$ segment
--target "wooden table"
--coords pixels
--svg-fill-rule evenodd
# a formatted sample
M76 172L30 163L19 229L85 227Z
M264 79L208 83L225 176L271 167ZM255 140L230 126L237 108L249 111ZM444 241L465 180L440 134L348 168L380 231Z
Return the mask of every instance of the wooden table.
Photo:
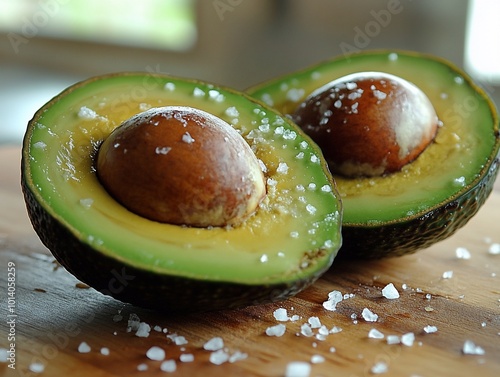
M146 353L153 346L161 347L166 353L165 360L176 360L176 376L284 376L288 363L295 361L305 361L311 364L310 376L369 376L385 365L385 376L500 376L500 256L489 252L490 245L500 242L500 191L498 186L478 215L453 237L430 248L406 257L376 261L339 262L318 282L295 298L279 303L247 308L243 310L170 317L121 303L85 287L58 265L37 239L28 220L19 186L19 147L0 148L0 269L2 314L0 348L9 348L8 334L7 275L8 262L16 263L15 371L9 368L9 362L0 364L0 375L13 376L36 375L27 369L43 365L45 376L161 376L169 374L160 370L161 362L148 359ZM202 348L213 337L222 337L226 353L238 359L215 366L210 360L211 352ZM311 338L302 334L301 327L315 316L328 329L343 329L318 339L319 329L313 328ZM128 320L132 313L153 328L147 337L138 337L135 331L127 332ZM352 296L340 302L336 311L325 311L322 304L333 289ZM416 338L413 344L388 344L387 335L401 336L412 332ZM400 298L391 300L382 297L381 289L392 282L400 293ZM278 322L272 313L279 308L287 308L289 316L300 316L296 321ZM464 354L463 346L468 339L483 350L485 355ZM266 329L280 323L286 325L286 332L280 337L266 335ZM379 315L377 322L368 322L361 315L364 307ZM471 259L457 259L456 250L460 246L470 251ZM372 339L367 336L373 327L385 335L385 339ZM81 354L78 350L83 341L89 345L90 352ZM425 333L425 326L436 326L437 332ZM100 354L103 347L109 350L109 355ZM452 277L445 278L447 271L453 271Z

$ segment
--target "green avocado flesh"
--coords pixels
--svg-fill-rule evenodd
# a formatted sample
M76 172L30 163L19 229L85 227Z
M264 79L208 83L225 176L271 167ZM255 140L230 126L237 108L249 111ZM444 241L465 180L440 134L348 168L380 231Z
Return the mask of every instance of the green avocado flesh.
M398 172L378 177L350 178L334 175L344 208L343 218L344 242L343 250L349 248L349 253L362 256L378 256L402 254L427 246L449 235L466 222L461 220L454 224L444 220L443 209L468 198L469 205L454 211L462 212L467 219L473 215L489 193L497 172L499 144L499 122L495 107L485 92L477 87L467 75L449 63L434 57L403 51L368 51L331 60L251 88L246 91L284 114L292 114L301 102L315 90L333 80L351 73L373 71L384 72L401 77L419 87L429 98L435 109L441 124L434 142L414 161ZM418 233L419 227L425 227L425 232L413 235L403 235L408 229ZM402 240L389 241L381 238L389 236L409 240L409 245ZM449 227L449 232L437 229ZM387 233L380 229L391 228ZM451 222L455 218L447 214ZM435 233L428 230L435 227Z
M60 262L74 274L97 289L110 294L109 283L118 273L130 278L120 280L125 286L110 291L113 296L140 305L172 311L207 310L237 307L263 302L279 300L296 293L318 278L332 263L341 242L340 230L341 214L340 202L320 150L296 126L273 110L241 93L201 82L144 73L126 73L93 78L70 87L38 111L28 126L23 145L22 180L29 215L38 234ZM233 227L194 228L155 222L130 212L111 197L97 179L94 162L97 151L103 140L126 119L149 108L172 105L188 106L206 111L223 119L239 131L263 164L267 187L267 196L254 214L241 225Z

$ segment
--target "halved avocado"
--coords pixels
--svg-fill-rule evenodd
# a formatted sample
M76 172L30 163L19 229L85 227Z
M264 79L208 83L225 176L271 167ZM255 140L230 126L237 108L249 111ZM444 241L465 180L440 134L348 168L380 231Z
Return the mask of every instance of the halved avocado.
M202 311L234 308L260 303L281 300L296 294L313 282L329 268L340 246L341 207L335 187L321 152L301 130L277 112L242 93L207 83L147 73L123 73L92 78L68 88L41 108L29 123L24 140L22 156L22 186L29 216L36 232L58 261L79 279L100 291L123 301L168 312ZM242 224L234 227L193 227L156 222L132 213L110 196L100 183L96 173L95 160L99 147L112 131L128 118L150 108L170 105L197 108L223 119L239 131L263 164L267 187L267 195L254 214Z
M296 109L312 92L337 78L359 72L383 72L401 77L419 87L431 101L442 124L433 143L414 161L398 172L377 177L347 178L333 174L343 202L343 243L339 256L348 257L376 258L402 255L422 249L448 237L464 225L479 209L490 193L498 171L500 142L498 113L492 101L484 91L475 84L467 74L447 61L428 55L403 51L367 51L333 59L248 89L248 93L272 106L283 114L292 115Z

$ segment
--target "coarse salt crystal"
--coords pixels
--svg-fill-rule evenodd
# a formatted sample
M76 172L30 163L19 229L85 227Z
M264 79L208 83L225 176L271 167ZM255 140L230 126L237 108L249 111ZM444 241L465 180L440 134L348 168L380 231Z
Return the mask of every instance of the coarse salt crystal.
M436 326L428 325L424 327L424 332L428 334L437 332L438 330Z
M311 365L307 362L298 361L294 361L287 364L285 373L285 377L309 377L311 370Z
M242 360L244 360L248 358L248 354L244 353L240 351L235 351L229 358L229 362L232 363Z
M220 365L228 361L230 356L229 355L228 353L221 349L211 353L209 359L211 363L216 365Z
M449 279L453 277L453 271L449 270L451 271L446 271L442 274L442 278L445 279Z
M149 337L149 332L150 334L151 329L150 325L144 322L140 322L140 323L137 330L135 334L138 337Z
M163 361L160 366L160 370L164 372L175 372L177 368L177 366L175 360L165 360L167 361Z
M105 356L109 356L110 352L109 348L105 347L102 347L100 351L101 354Z
M321 355L313 355L311 358L311 363L313 364L317 364L325 362L325 358Z
M306 323L301 326L301 333L303 336L310 337L314 335L310 325L307 323Z
M489 247L488 252L489 254L494 255L500 255L500 243L492 243Z
M385 298L390 299L396 299L400 297L398 290L395 287L393 283L389 283L389 284L385 286L382 290L382 294Z
M479 346L475 345L475 343L467 339L464 343L462 350L463 354L470 355L484 355L485 353L484 349Z
M414 340L415 342L415 337L414 333L407 333L401 336L401 343L406 346L410 347L413 346Z
M205 92L201 89L197 87L193 89L193 95L196 97L203 97L205 94Z
M89 120L97 118L97 113L93 110L85 106L83 106L79 109L78 114L78 116L79 118Z
M29 367L29 370L34 373L42 373L45 369L45 365L39 362L33 362L35 363L31 363Z
M85 342L81 342L78 347L78 352L81 353L89 353L91 351L91 347Z
M194 355L192 354L181 354L179 358L181 362L193 362L194 360Z
M195 139L188 133L190 132L187 132L182 135L182 141L188 144L194 143L195 141Z
M137 368L138 371L144 371L148 370L148 365L144 363L142 363L138 365Z
M324 302L323 301L323 306L326 310L331 311L335 311L336 309L336 305L342 301L343 300L343 296L341 292L339 291L331 291L328 295L328 300Z
M212 351L216 351L221 349L224 347L224 343L222 338L220 337L214 337L205 343L203 347L205 350Z
M385 362L379 361L381 362L377 362L375 365L374 364L370 370L372 374L382 374L387 372L388 370L388 366Z
M364 308L362 312L362 316L365 321L370 322L376 322L378 319L378 315L374 313L370 310L368 308Z
M391 345L398 344L402 341L401 340L399 336L395 335L388 335L386 339L387 340L387 344Z
M455 251L456 257L459 259L463 259L467 260L471 258L471 254L468 249L467 249L463 247L457 247Z
M374 339L383 339L385 335L378 330L373 328L369 331L368 336L369 338Z
M157 346L153 346L146 352L146 356L151 360L157 361L161 361L165 359L165 351L161 348Z
M283 336L286 331L286 326L284 324L280 324L266 328L266 335L270 336L274 336L279 337Z
M278 163L277 172L283 174L287 174L289 168L287 164L283 162Z
M320 328L322 326L320 321L318 317L310 317L308 320L308 322L311 326L311 328L316 329L316 328Z
M84 198L79 200L80 204L81 205L86 208L90 208L92 205L94 201L92 198Z
M278 321L280 321L284 322L289 320L287 309L283 308L277 308L273 313L274 318Z
M305 92L304 89L299 89L293 88L287 91L286 98L291 101L296 102L297 102L303 97Z

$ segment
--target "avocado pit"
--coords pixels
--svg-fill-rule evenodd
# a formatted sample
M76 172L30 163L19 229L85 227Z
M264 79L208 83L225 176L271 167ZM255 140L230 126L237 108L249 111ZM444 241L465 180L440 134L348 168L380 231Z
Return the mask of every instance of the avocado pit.
M407 164L416 159L434 139L438 129L439 121L431 102L421 90L413 84L397 76L381 72L358 72L334 80L313 92L297 108L292 118L321 148L332 172L348 177L369 176L378 176L399 171Z
M98 178L111 196L132 212L148 219L164 223L197 227L215 227L239 224L254 212L266 193L264 177L259 162L250 147L239 133L223 120L209 113L195 108L178 106L169 106L150 109L131 117L114 130L102 144L97 154L96 169Z

